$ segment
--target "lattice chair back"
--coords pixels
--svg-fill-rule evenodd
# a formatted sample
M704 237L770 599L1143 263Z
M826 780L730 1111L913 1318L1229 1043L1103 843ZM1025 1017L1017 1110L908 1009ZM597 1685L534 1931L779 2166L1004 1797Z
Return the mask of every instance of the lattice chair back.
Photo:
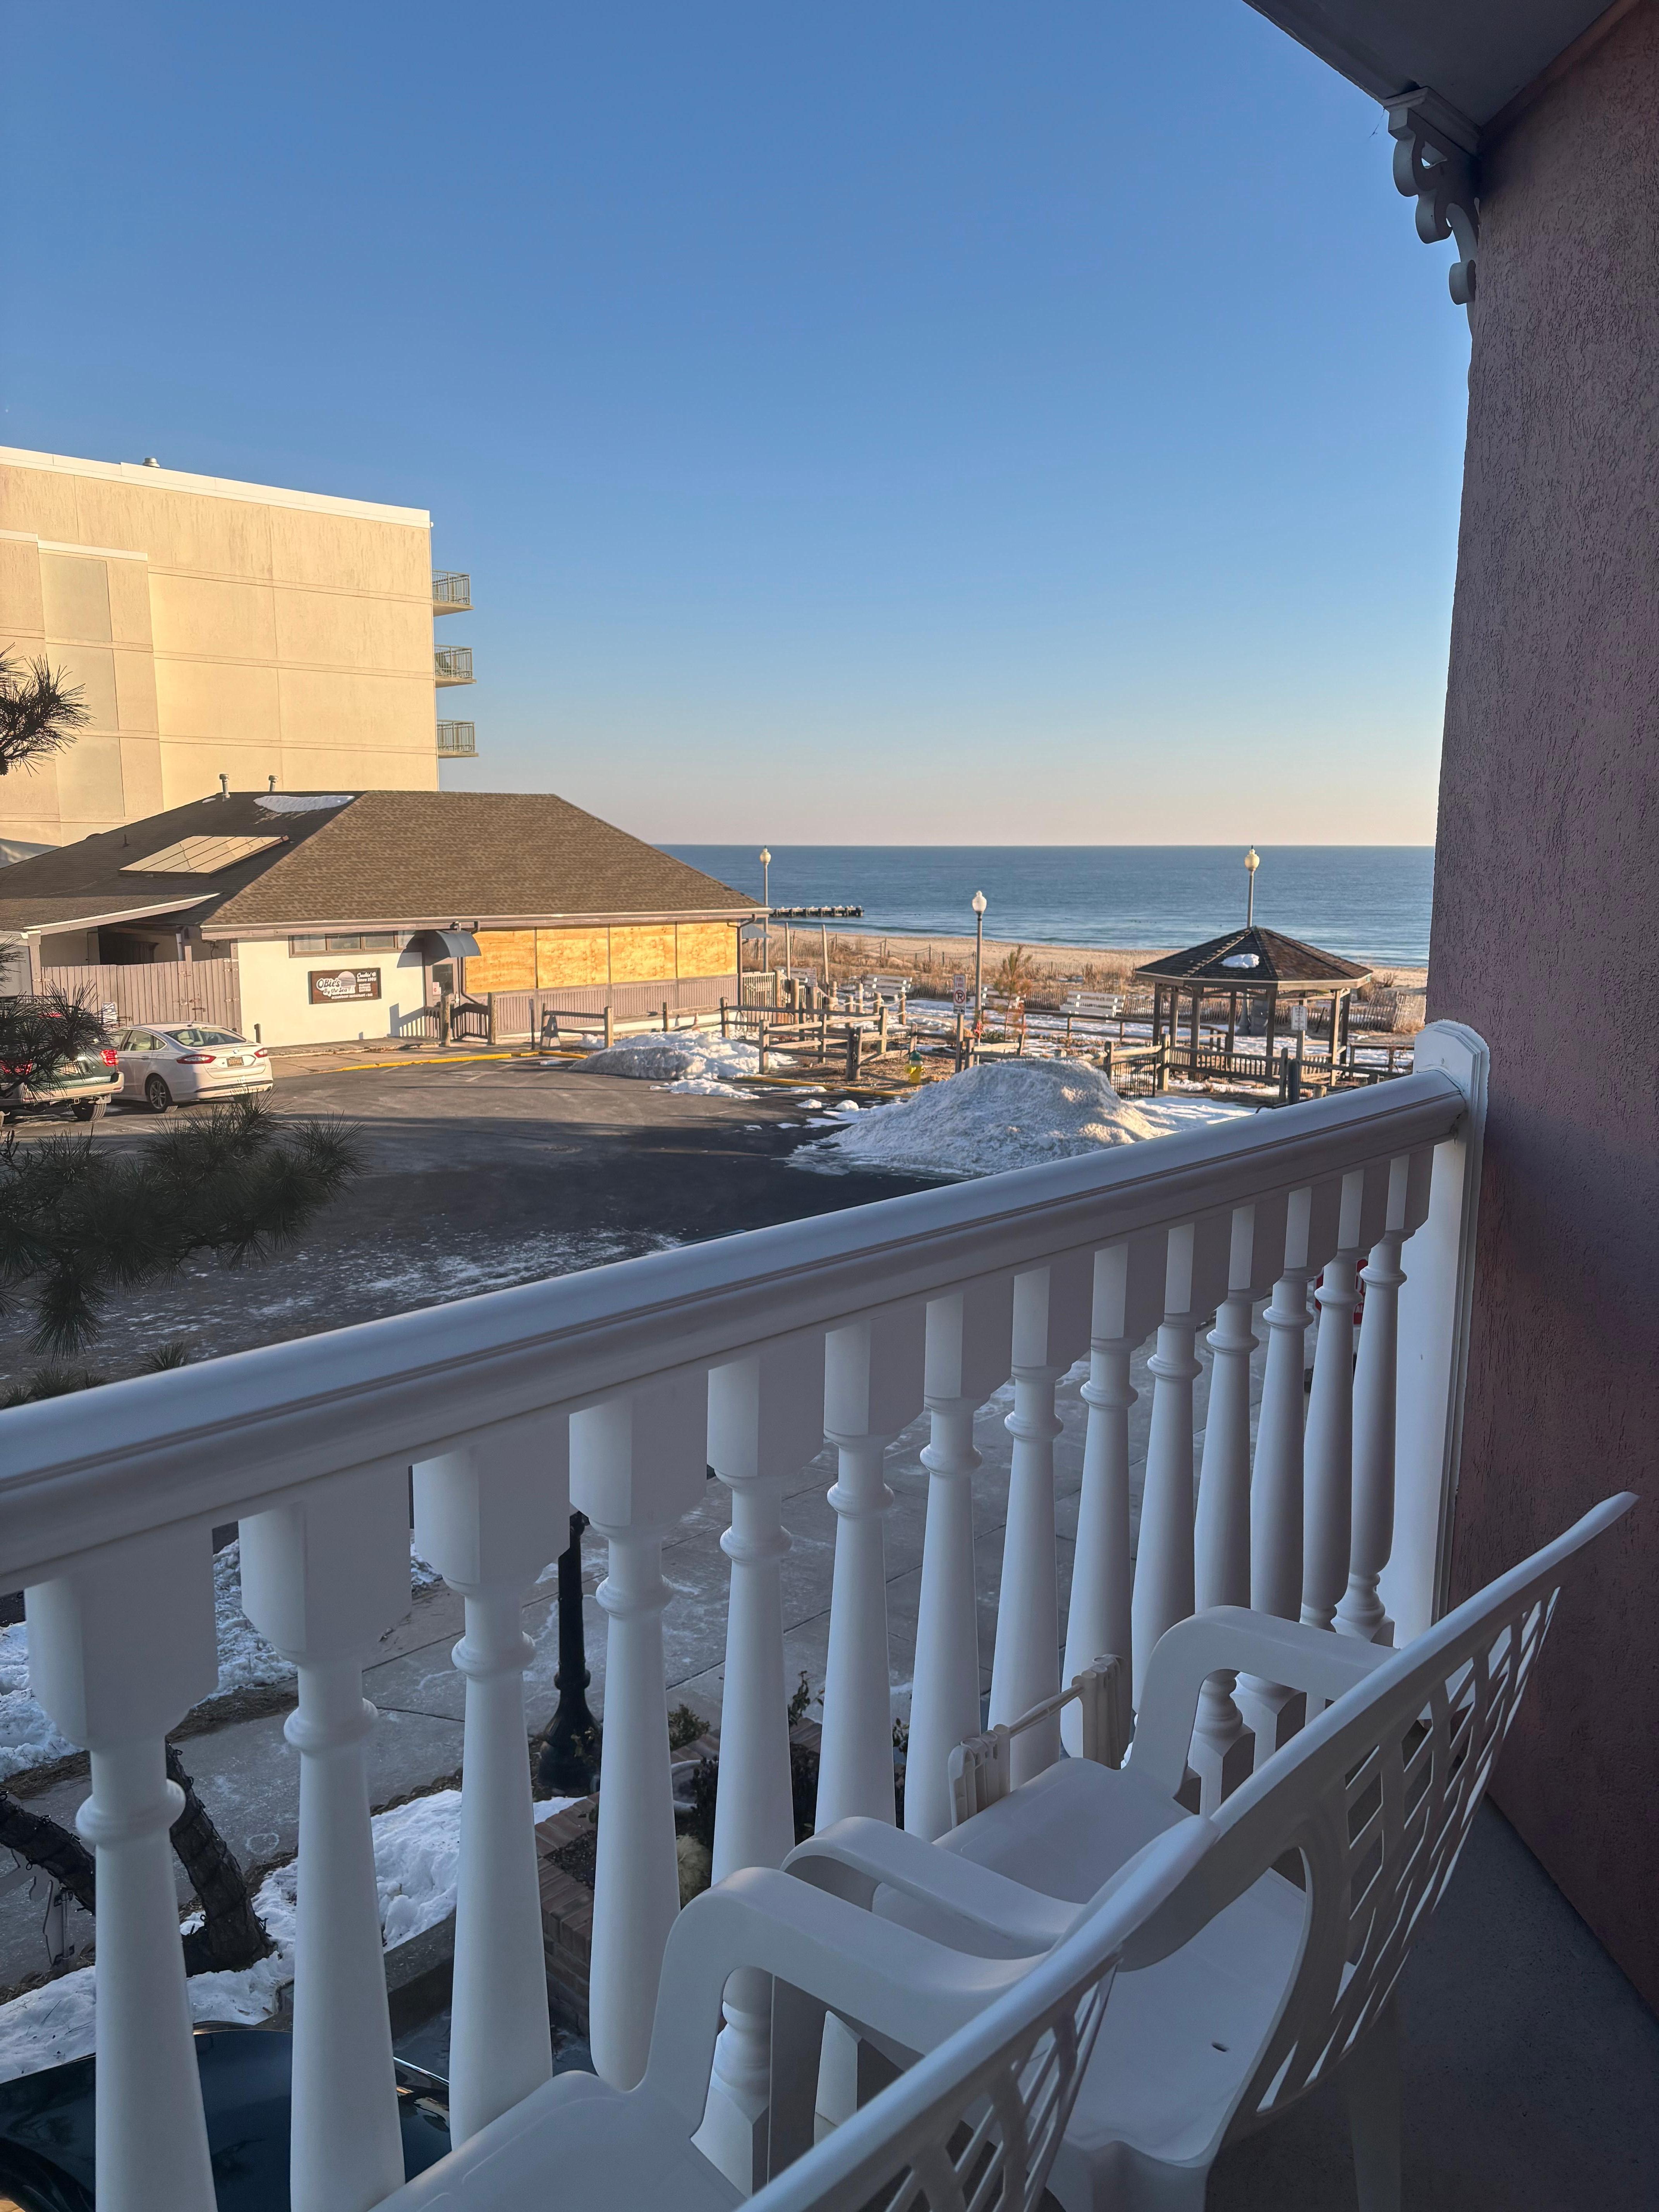
M1164 1898L1187 1881L1212 1844L1212 1823L1194 1820L1156 1840L1111 1896L983 2011L914 2065L750 2199L751 2212L1036 2212L1097 2035L1125 1943Z
M1628 1492L1599 1505L1558 1539L1456 1608L1335 1701L1216 1811L1217 1844L1149 1931L1156 1955L1166 1954L1288 1853L1299 1854L1309 1901L1302 1951L1280 2011L1234 2113L1230 2134L1246 2133L1324 2079L1385 2009L1409 1954L1448 1884L1554 1612L1560 1588L1582 1548L1637 1502Z

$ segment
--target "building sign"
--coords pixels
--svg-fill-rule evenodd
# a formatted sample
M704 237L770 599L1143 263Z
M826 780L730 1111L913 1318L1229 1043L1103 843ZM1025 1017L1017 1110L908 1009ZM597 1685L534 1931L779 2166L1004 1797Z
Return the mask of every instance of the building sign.
M1308 1014L1305 1004L1298 1002L1291 1007L1289 1018L1291 1030L1297 1033L1305 1033L1308 1026Z
M344 1001L379 1000L381 994L381 970L377 967L334 969L308 971L308 989L310 1004L321 1005Z

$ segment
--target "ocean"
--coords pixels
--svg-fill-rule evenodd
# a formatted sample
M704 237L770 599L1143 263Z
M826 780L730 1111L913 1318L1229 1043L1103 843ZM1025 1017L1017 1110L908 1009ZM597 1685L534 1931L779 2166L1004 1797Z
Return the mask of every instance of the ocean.
M1030 847L781 846L771 848L770 895L775 905L862 905L864 930L893 935L972 935L972 894L985 892L987 937L1024 944L1174 950L1212 938L1245 921L1247 880L1241 847ZM1261 847L1255 895L1255 920L1294 938L1375 963L1427 963L1434 852L1431 847ZM755 846L676 845L662 848L759 901L763 872Z

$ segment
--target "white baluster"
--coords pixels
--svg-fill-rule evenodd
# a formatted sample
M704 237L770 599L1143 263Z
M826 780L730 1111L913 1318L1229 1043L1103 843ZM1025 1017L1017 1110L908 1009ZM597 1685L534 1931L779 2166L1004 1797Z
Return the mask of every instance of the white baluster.
M1139 1395L1130 1385L1131 1358L1162 1306L1164 1254L1160 1237L1109 1247L1095 1256L1090 1374L1081 1394L1088 1408L1084 1465L1063 1671L1067 1682L1103 1656L1127 1656L1132 1650L1133 1548L1130 1522L1128 1412ZM1061 1716L1062 1741L1072 1757L1083 1755L1081 1710L1074 1702ZM1133 1727L1127 1667L1120 1668L1120 1728L1126 1741Z
M927 1308L925 1390L931 1421L931 1440L921 1454L929 1480L906 1772L905 1827L932 1841L953 1825L947 1761L955 1746L980 1730L980 1668L974 1560L972 1476L982 1462L972 1440L975 1411L1006 1378L1012 1361L1012 1279L1003 1276L932 1301Z
M837 1520L816 1820L818 1830L854 1814L895 1822L895 1802L885 1584L884 1522L893 1499L883 1475L883 1459L888 1444L920 1409L923 1382L925 1307L888 1308L830 1331L826 1340L825 1429L838 1447L838 1479L828 1494Z
M1013 1442L989 1709L993 1724L1010 1722L1059 1690L1060 1640L1053 1444L1062 1429L1054 1410L1055 1384L1088 1344L1093 1279L1092 1255L1074 1255L1015 1277L1013 1314L1014 1407L1004 1423ZM1043 1771L1060 1756L1058 1717L1023 1731L1011 1744L1011 1772L1016 1784Z
M690 1376L654 1384L572 1415L570 1425L571 1500L609 1543L609 1571L598 1595L608 1620L603 1713L604 1737L590 1972L590 2042L597 2073L618 2090L634 2087L645 2069L664 1950L679 1903L670 1765L661 1614L671 1595L661 1574L662 1539L704 1493L708 1389L702 1376Z
M732 1495L732 1522L720 1543L731 1564L718 1797L712 1863L714 1881L744 1866L780 1867L794 1842L780 1563L790 1547L781 1514L783 1480L817 1454L823 1440L823 1346L817 1337L789 1340L713 1370L708 1377L708 1457ZM703 2153L747 2196L765 2180L770 2096L770 1981L765 1974L749 1969L732 1977L724 1997L725 2026L717 2039L707 2110L696 2140Z
M1354 1380L1353 1425L1353 1516L1348 1586L1338 1608L1335 1626L1340 1632L1382 1644L1392 1644L1395 1633L1378 1593L1379 1578L1389 1559L1394 1527L1398 1317L1398 1293L1406 1279L1400 1262L1413 1163L1404 1156L1390 1163L1387 1226L1362 1273L1365 1293Z
M1329 1628L1347 1583L1352 1536L1353 1420L1353 1322L1366 1177L1363 1170L1343 1177L1338 1249L1326 1262L1317 1295L1319 1320L1304 1438L1304 1567L1301 1616L1304 1625Z
M1269 1332L1251 1487L1250 1533L1250 1603L1254 1609L1294 1620L1299 1613L1302 1579L1304 1340L1308 1322L1307 1287L1314 1192L1307 1187L1290 1194L1285 1227L1284 1268L1262 1317ZM1306 1703L1300 1694L1246 1673L1238 1677L1235 1697L1243 1721L1254 1735L1258 1762L1289 1740L1302 1723Z
M455 1924L449 2075L451 2142L459 2145L551 2076L551 2052L525 1711L524 1674L534 1649L522 1626L522 1607L540 1571L563 1546L568 1524L568 1425L563 1416L538 1416L494 1425L444 1456L416 1464L413 1474L416 1547L465 1600L465 1632L452 1655L466 1683L459 1864Z
M1137 1708L1152 1650L1168 1628L1193 1613L1194 1595L1194 1382L1202 1370L1193 1348L1202 1316L1195 1308L1194 1267L1197 1224L1189 1222L1168 1231L1164 1317L1158 1329L1157 1347L1148 1364L1154 1384L1132 1607L1133 1692Z
M378 1716L362 1695L362 1668L410 1604L406 1466L401 1462L353 1470L311 1486L297 1503L244 1517L240 1524L242 1606L257 1629L297 1668L298 1707L283 1731L301 1755L297 1926L295 1984L289 2183L293 2212L365 2212L404 2180L365 1758L366 1739Z
M217 1676L210 1542L205 1527L136 1539L89 1555L64 1575L26 1592L31 1690L64 1735L90 1751L91 1790L76 1824L95 1854L97 1889L95 2129L95 2192L100 2212L214 2212L215 2197L184 1967L168 1829L182 1808L182 1792L166 1778L164 1736L193 1704L212 1692Z
M1212 1358L1195 1525L1195 1601L1198 1608L1249 1605L1250 1591L1249 1361L1258 1341L1251 1328L1255 1207L1234 1210L1228 1292L1207 1340ZM1232 1698L1236 1673L1222 1669L1206 1679L1200 1695L1189 1760L1200 1784L1200 1810L1210 1812L1251 1772L1255 1749Z

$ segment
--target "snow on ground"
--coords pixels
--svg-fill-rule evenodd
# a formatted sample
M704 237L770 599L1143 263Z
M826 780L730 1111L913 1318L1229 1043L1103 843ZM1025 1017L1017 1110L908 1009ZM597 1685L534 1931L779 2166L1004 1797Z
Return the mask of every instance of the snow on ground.
M388 1951L447 1919L455 1910L461 1802L459 1790L447 1790L376 1815L372 1821L383 1945ZM15 2079L84 2056L95 2047L94 1969L79 1969L0 2006L0 2081ZM256 1908L277 1948L269 1958L238 1972L201 1973L187 1982L194 2020L252 2025L269 2017L295 1970L297 1863L290 1862L268 1876L257 1894ZM577 1801L558 1797L534 1806L538 1823Z
M926 1087L908 1099L866 1113L837 1133L802 1146L791 1156L791 1165L823 1173L873 1169L956 1178L993 1174L1167 1134L1190 1122L1230 1117L1239 1110L1211 1098L1125 1102L1100 1072L1083 1061L1020 1058L987 1062Z
M752 1099L757 1094L715 1077L689 1077L656 1086L670 1093L719 1096L744 1100Z
M0 1629L0 1781L70 1755L78 1747L62 1736L29 1692L27 1623ZM240 1607L240 1541L233 1541L214 1557L213 1571L219 1667L216 1695L292 1680L295 1668L260 1637ZM434 1569L411 1552L411 1589L428 1589L442 1580Z
M589 1053L582 1063L587 1070L675 1085L700 1079L728 1082L759 1073L760 1058L757 1046L700 1030L684 1030L672 1032L647 1031L619 1039L611 1046ZM780 1068L792 1064L781 1054L769 1054L770 1065Z

